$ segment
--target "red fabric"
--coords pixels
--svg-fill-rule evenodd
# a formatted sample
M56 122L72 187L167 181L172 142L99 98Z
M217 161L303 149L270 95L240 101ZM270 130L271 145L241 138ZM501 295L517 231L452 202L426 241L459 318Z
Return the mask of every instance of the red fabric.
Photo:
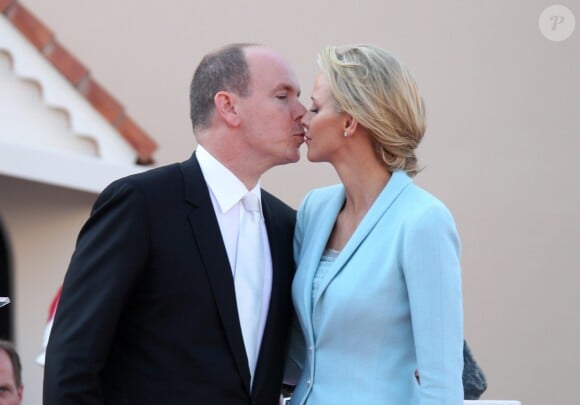
M58 303L60 299L62 289L62 285L58 290L50 305L49 310L48 320L53 319L55 314Z

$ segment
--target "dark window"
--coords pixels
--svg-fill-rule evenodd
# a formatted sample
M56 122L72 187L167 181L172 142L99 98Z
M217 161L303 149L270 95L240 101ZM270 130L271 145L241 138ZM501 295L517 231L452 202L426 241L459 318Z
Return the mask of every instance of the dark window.
M9 297L13 303L0 308L0 338L9 340L13 340L12 325L12 318L14 302L12 283L12 274L10 250L7 237L4 231L4 227L0 219L0 297Z

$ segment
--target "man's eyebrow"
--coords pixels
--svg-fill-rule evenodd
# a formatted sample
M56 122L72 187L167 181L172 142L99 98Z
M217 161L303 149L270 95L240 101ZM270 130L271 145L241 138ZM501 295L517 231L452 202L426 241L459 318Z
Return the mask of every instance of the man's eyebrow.
M299 97L300 93L300 89L299 89L294 86L290 84L285 83L281 83L274 88L274 91L278 91L283 90L289 91L296 92Z

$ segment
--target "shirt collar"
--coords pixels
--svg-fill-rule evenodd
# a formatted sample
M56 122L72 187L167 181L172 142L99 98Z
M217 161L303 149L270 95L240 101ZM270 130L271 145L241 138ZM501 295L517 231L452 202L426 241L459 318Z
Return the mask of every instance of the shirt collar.
M231 209L235 204L239 202L244 195L250 192L256 196L261 203L260 181L252 190L248 191L244 184L228 169L205 149L200 145L198 145L195 153L204 178L210 190L213 194L223 214Z

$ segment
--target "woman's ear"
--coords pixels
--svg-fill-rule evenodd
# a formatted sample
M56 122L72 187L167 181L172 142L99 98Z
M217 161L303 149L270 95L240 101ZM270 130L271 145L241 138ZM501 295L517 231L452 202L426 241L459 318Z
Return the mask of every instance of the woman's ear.
M214 103L216 112L228 126L236 127L239 126L240 119L239 114L236 107L237 97L235 94L229 92L223 91L219 91L214 97Z
M358 127L358 121L353 117L349 114L345 113L345 118L343 126L343 128L345 136L349 136L353 135Z

